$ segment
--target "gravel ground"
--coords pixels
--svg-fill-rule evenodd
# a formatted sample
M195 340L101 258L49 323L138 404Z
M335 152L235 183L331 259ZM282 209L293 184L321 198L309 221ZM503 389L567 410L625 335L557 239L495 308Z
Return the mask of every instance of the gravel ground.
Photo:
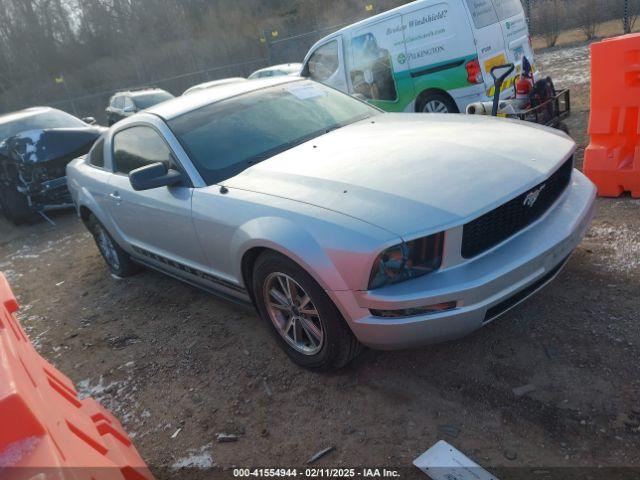
M84 226L70 213L55 215L56 228L45 223L15 228L0 220L0 268L8 277L22 305L20 320L41 353L75 381L83 395L93 395L120 418L145 459L162 478L181 467L302 466L311 455L327 446L336 448L316 465L410 467L411 461L441 438L448 441L482 465L498 471L522 472L557 467L640 467L640 298L640 201L624 198L598 200L598 215L588 235L557 280L545 290L480 331L456 342L401 352L366 351L353 365L338 373L317 375L294 366L280 351L254 313L149 270L123 281L111 278ZM588 116L587 48L580 46L545 52L538 58L560 85L571 85L575 111L569 123L583 153ZM217 443L217 433L237 434L236 443ZM524 385L529 392L519 396L513 390Z

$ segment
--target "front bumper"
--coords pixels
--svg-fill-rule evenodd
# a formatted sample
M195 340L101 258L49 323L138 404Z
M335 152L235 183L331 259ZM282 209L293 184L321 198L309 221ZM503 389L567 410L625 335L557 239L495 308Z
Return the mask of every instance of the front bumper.
M463 336L485 325L536 292L556 276L573 250L579 245L594 215L596 188L582 173L574 170L571 183L562 195L543 217L501 244L475 258L417 279L372 291L336 291L331 294L359 341L368 346L380 349L396 349L450 340ZM422 307L452 301L457 302L457 308L443 312L403 318L383 318L372 316L371 310L396 310Z

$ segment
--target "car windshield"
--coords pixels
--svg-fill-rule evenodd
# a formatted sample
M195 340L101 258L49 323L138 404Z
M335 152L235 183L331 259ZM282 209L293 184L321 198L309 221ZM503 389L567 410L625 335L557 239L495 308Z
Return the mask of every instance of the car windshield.
M299 81L255 91L202 107L169 121L169 125L187 152L206 183L211 185L236 175L252 165L330 131L381 113L376 109L345 94L311 81Z
M5 123L0 120L0 141L4 140L25 131L42 129L63 128L78 128L87 127L87 124L75 117L62 111L56 110L52 110L41 113L31 114L15 114L15 121L10 118Z
M167 92L155 92L151 93L136 95L133 100L137 107L142 110L151 107L160 103L174 98L174 96Z

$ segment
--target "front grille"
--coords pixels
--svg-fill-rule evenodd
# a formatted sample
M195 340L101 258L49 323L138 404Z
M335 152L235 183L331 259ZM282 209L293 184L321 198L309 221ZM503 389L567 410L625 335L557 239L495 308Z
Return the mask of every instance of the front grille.
M464 258L471 258L490 249L523 229L541 217L561 195L569 183L573 167L573 157L564 163L559 169L546 180L530 190L482 216L464 225L463 232L462 249L461 253Z

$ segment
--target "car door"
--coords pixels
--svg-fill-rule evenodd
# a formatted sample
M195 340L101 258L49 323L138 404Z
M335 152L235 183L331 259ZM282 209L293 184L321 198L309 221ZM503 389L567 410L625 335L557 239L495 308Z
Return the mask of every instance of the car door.
M347 93L348 89L345 67L345 62L342 36L338 36L317 47L310 56L303 70L303 76L307 76L311 79L327 85Z
M132 248L137 255L143 255L155 263L162 263L166 269L183 273L187 267L200 268L205 264L203 253L196 235L191 215L193 188L189 185L163 187L142 191L134 191L127 175L134 169L156 162L164 162L169 168L180 169L175 156L159 132L150 125L136 125L116 132L112 138L113 172L109 183L110 189L110 207L111 215L119 234Z

